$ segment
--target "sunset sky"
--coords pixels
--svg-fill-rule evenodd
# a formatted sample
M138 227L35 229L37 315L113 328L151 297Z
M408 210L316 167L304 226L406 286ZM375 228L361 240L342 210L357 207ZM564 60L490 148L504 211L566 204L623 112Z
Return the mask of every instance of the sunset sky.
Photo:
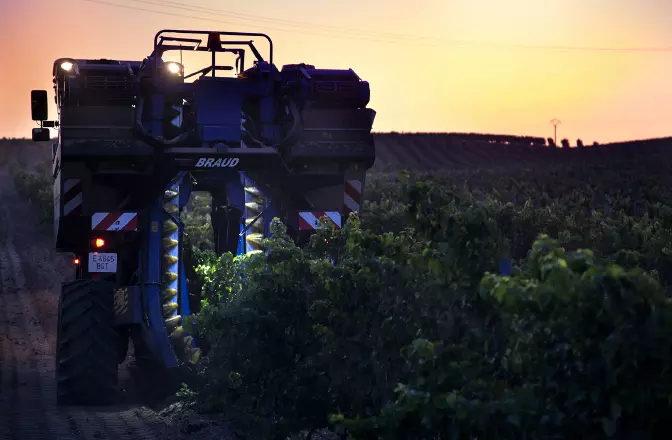
M0 73L0 136L29 137L31 127L29 93L31 89L51 89L51 66L57 57L131 59L141 60L151 52L153 35L162 28L213 29L268 33L274 39L277 65L306 62L325 68L352 68L372 85L372 106L378 113L374 131L447 131L552 136L551 118L561 119L557 138L583 139L585 143L672 136L672 0L653 0L257 0L242 2L210 0L0 0L0 30L2 63ZM607 48L639 48L631 51L599 50Z

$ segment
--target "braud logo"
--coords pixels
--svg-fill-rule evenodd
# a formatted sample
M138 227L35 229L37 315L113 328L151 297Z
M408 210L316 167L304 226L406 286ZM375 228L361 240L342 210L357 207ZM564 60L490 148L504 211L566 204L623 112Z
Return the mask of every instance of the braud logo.
M199 158L194 167L235 167L239 162L239 158Z

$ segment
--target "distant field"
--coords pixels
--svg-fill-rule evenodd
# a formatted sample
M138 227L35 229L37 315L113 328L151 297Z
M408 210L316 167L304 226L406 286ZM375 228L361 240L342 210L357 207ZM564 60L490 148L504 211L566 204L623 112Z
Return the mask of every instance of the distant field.
M16 165L25 170L33 170L37 167L43 167L51 162L52 152L51 143L36 143L26 139L8 139L4 138L0 140L0 168L10 167Z
M663 153L668 151L672 152L672 137L601 145L596 147L561 149L538 146L492 143L461 138L460 134L430 133L406 134L390 134L376 134L376 162L372 171L396 171L402 169L421 171L445 171L454 169L527 167L531 166L597 162L604 158L605 154L609 154L611 159L622 158L626 160L634 155Z
M438 133L382 133L374 135L376 144L376 161L372 172L392 172L404 169L415 171L437 171L466 170L476 168L510 168L577 163L598 162L608 153L612 159L620 158L627 160L635 155L672 152L672 137L601 145L597 147L560 149L520 144L510 144L473 139L474 135ZM0 165L6 165L14 161L21 166L30 168L35 165L50 160L51 154L51 143L34 143L26 139L0 139Z

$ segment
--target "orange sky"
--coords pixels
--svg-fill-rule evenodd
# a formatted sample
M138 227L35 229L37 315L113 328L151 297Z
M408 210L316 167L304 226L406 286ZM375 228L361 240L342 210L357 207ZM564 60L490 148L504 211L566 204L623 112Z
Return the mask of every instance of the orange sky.
M306 62L327 68L352 68L372 85L372 107L378 111L375 131L448 131L501 133L552 136L551 118L562 119L557 136L601 142L672 135L672 52L645 52L585 51L532 48L528 46L619 47L672 47L672 0L435 0L321 0L257 0L249 2L223 2L216 0L0 0L0 36L2 41L0 79L0 136L19 137L30 136L29 90L51 88L51 65L57 57L142 59L151 52L153 34L163 28L217 29L269 33L276 44L276 64Z

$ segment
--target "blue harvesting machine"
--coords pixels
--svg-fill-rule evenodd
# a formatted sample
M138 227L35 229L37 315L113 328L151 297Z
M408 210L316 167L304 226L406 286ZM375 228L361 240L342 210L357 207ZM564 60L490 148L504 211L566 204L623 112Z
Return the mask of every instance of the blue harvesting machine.
M150 376L199 359L200 351L183 327L183 319L192 313L200 292L188 293L188 273L193 265L190 246L180 218L193 191L207 191L213 196L211 217L217 253L229 252L239 255L263 252L262 239L268 236L272 218L283 220L291 236L301 242L319 227L318 220L324 216L340 228L350 212L360 212L366 172L376 160L371 130L376 112L368 108L370 88L353 70L320 69L308 64L284 65L280 71L273 63L273 43L266 34L183 30L162 30L155 35L152 54L142 61L94 60L63 58L54 61L53 79L58 119L49 121L47 91L31 91L32 119L41 125L33 130L33 141L51 141L50 128L59 131L53 149L54 238L57 251L75 254L76 279L62 285L59 309L56 367L58 401L62 404L97 404L114 402L118 384L118 367L133 346L133 358L139 370ZM208 65L188 74L181 62L168 60L171 55L187 52L205 52ZM265 58L255 45L255 38L269 48ZM252 66L245 65L251 55Z

